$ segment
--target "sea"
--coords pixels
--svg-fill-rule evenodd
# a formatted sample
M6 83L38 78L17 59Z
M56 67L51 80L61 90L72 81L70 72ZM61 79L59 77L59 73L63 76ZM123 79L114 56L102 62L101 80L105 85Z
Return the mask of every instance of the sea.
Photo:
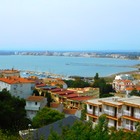
M79 57L75 57L55 56L43 56L23 55L2 55L4 56L0 56L0 69L12 69L12 68L25 71L30 71L43 72L56 74L66 76L66 77L70 76L74 76L93 77L97 72L99 75L100 76L108 76L117 73L122 72L133 71L138 69L131 67L138 64L140 64L140 60L128 60L124 59L106 58L99 58Z

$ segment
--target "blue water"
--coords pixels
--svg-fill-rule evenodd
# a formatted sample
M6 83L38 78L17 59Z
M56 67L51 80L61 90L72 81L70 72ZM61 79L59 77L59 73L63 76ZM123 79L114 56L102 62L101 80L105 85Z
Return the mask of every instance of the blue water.
M121 59L105 58L92 58L72 57L52 56L25 56L13 55L11 56L0 56L0 69L9 69L13 68L21 70L31 70L39 72L47 72L64 75L67 76L73 75L82 76L95 76L95 73L98 72L99 74L99 76L105 76L116 73L121 72L137 70L135 68L131 68L128 66L132 66L140 63L140 60L125 60Z

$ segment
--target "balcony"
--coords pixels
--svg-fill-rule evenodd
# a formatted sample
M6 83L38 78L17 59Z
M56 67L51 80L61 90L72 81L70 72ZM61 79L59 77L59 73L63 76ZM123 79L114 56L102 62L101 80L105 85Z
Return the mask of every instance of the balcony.
M36 111L40 110L40 107L36 106L38 107L32 106L25 106L25 110L35 110L33 111L37 110Z
M115 115L115 112L113 111L104 109L104 113L108 115L113 116Z
M112 123L108 123L108 127L114 127L114 124Z
M123 115L127 116L131 116L131 112L126 110L124 110L123 113Z
M134 116L135 118L140 119L140 113L135 113Z
M124 124L123 123L123 128L128 130L135 131L136 131L136 129L134 125Z
M93 110L91 109L87 109L87 113L92 114L93 114Z

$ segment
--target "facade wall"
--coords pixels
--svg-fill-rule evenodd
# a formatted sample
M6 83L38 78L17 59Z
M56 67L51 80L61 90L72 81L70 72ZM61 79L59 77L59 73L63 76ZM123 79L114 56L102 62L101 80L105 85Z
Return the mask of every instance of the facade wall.
M4 82L1 82L0 80L0 89L1 91L5 88L10 92L12 96L14 96L26 99L28 96L32 95L34 87L35 87L35 84L33 83L22 83L12 84L8 84Z
M108 122L108 126L111 127L115 127L117 129L122 128L127 130L136 131L136 126L135 126L137 121L139 121L140 123L140 107L136 107L130 104L129 106L124 104L121 106L113 106L107 105L104 103L102 103L102 112L99 112L99 106L97 106L91 105L87 103L87 112L86 119L89 120L93 121L93 123L97 123L98 117L102 114L106 114L107 116ZM96 114L100 113L99 114L99 115Z

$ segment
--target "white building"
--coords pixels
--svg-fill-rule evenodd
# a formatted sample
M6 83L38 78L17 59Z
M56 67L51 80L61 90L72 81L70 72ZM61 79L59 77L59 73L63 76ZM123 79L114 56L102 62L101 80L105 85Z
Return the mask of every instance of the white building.
M92 124L96 124L98 123L98 119L100 115L105 114L108 120L108 126L110 127L112 126L116 128L117 129L122 128L126 130L136 131L136 122L140 122L140 97L133 96L129 98L125 98L115 97L105 98L89 100L88 101L86 104L87 104L87 115L86 113L87 120L90 120L94 123Z
M24 78L13 76L15 77L8 77L0 78L0 91L4 90L2 89L7 89L11 94L11 95L22 98L26 99L27 97L32 95L34 87L35 87L35 82L26 78Z
M41 96L29 96L26 100L26 104L25 108L27 116L29 119L33 119L33 118L39 110L45 107L47 103L47 99L45 97Z
M116 75L115 80L134 80L134 78L129 74L119 74L121 75Z

